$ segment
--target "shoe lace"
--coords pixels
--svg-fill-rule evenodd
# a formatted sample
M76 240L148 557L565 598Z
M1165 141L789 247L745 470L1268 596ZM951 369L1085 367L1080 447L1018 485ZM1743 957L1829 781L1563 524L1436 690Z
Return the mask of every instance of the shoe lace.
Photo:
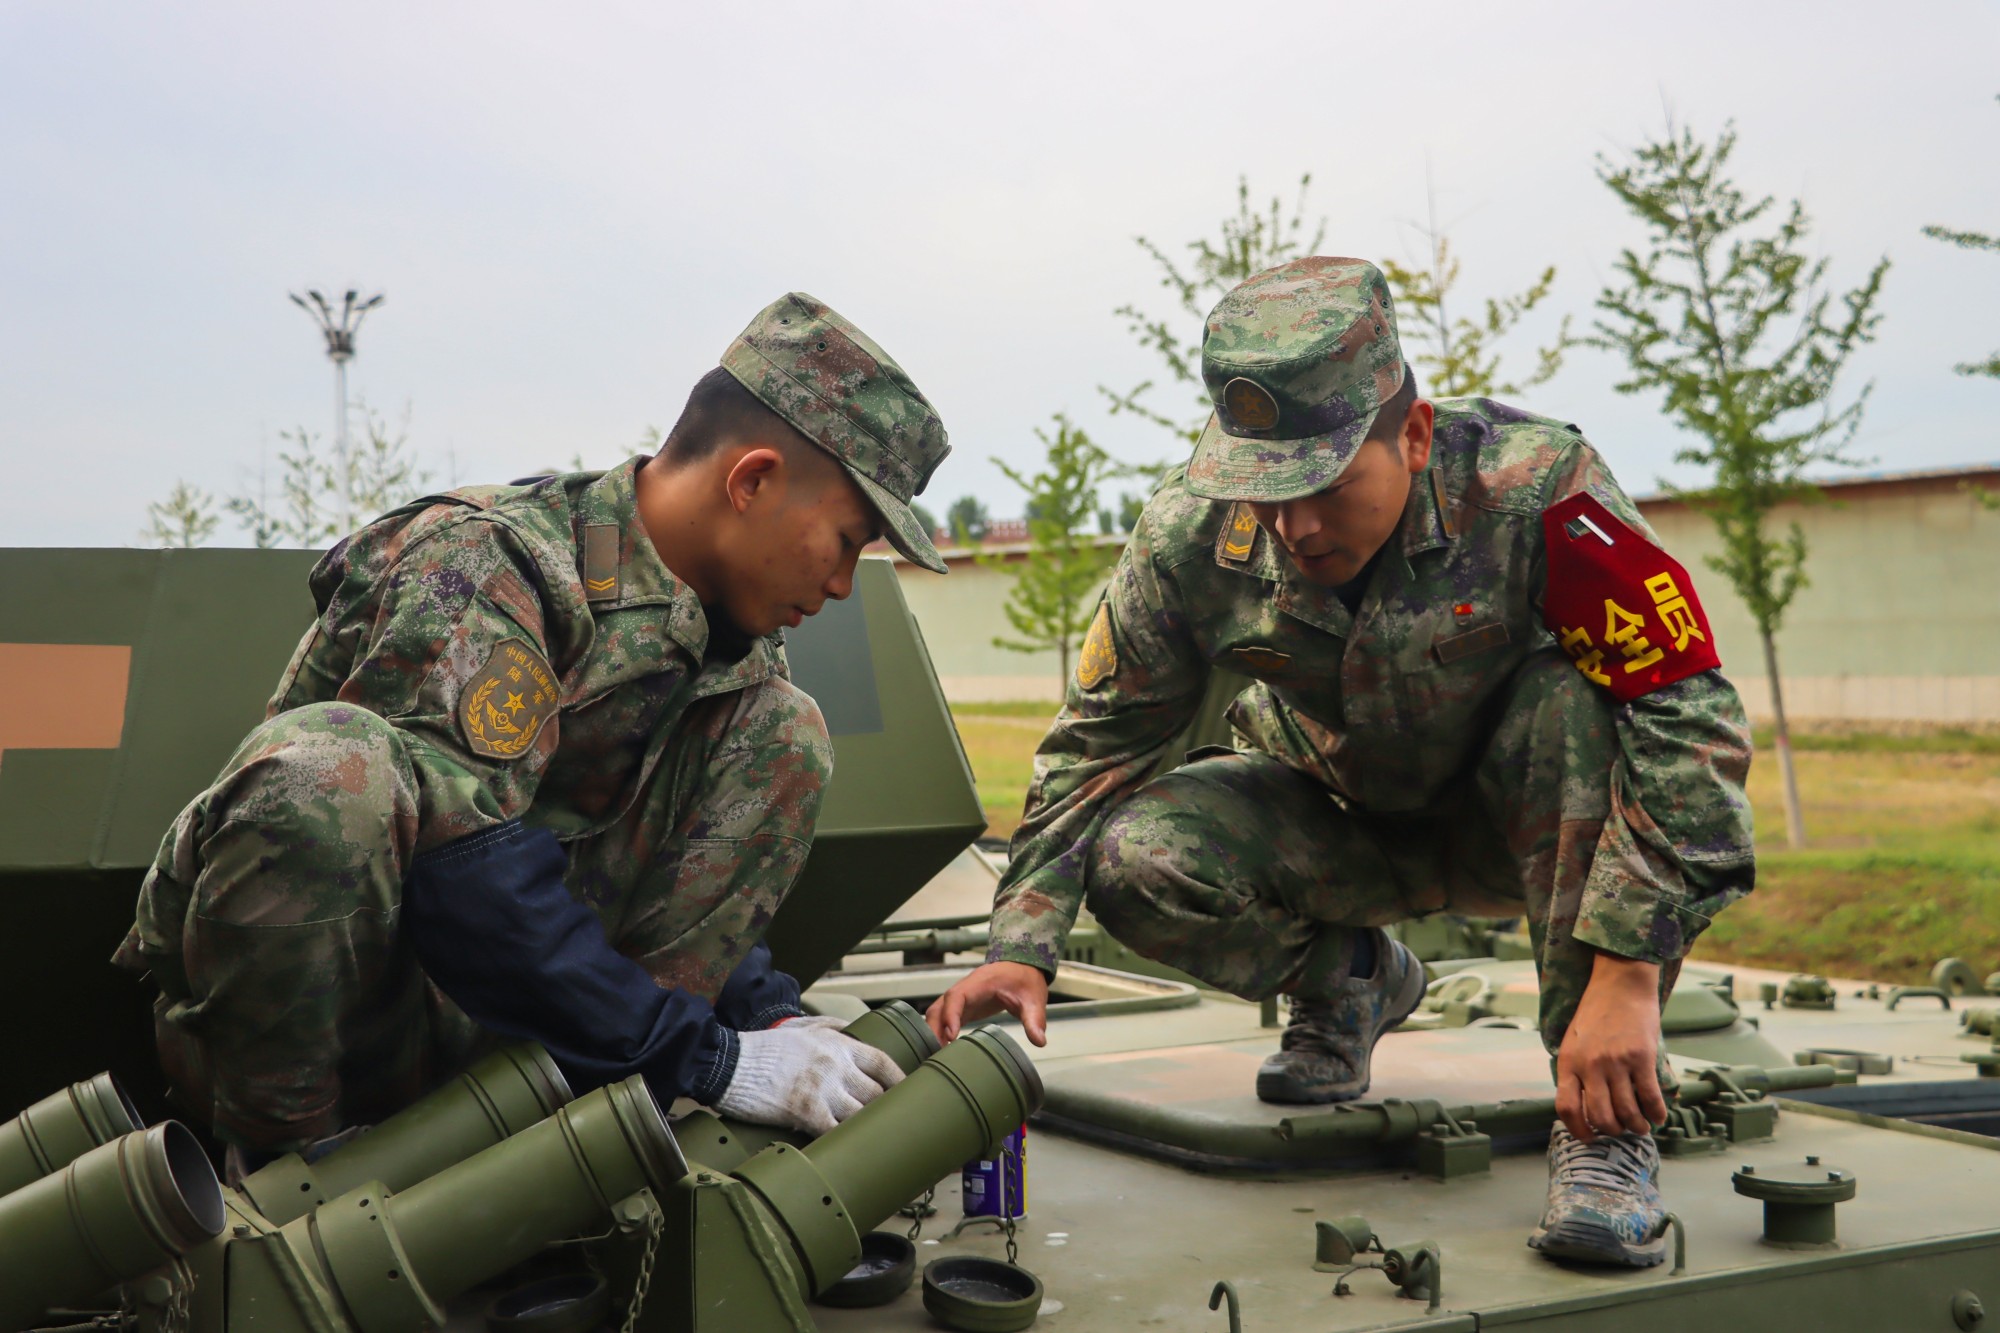
M1637 1135L1603 1136L1588 1144L1577 1139L1565 1128L1559 1127L1554 1162L1555 1176L1566 1182L1625 1192L1641 1190L1649 1183L1652 1172L1651 1154L1641 1144L1651 1145L1649 1140Z
M1330 1000L1293 997L1290 1003L1287 1026L1279 1041L1282 1050L1310 1049L1324 1053L1346 1055L1338 1043L1334 1005Z

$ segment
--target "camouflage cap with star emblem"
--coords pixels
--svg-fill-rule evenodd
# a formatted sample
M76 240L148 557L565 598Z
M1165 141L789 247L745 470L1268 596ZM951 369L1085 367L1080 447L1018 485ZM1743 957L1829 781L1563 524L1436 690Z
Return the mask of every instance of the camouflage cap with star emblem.
M723 353L722 367L806 437L838 458L884 521L886 538L900 553L925 568L944 574L946 566L909 506L950 450L939 415L900 366L863 332L814 296L792 291L761 311Z
M1405 371L1387 281L1375 265L1355 258L1307 257L1256 274L1225 295L1207 317L1202 344L1202 375L1216 409L1186 470L1190 489L1205 498L1276 503L1311 495L1334 482L1359 449L1379 408L1401 388Z

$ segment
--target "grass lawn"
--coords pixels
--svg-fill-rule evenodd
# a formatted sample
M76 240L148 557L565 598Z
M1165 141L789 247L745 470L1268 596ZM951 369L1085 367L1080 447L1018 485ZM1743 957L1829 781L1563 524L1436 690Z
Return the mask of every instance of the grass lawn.
M1758 890L1722 914L1694 950L1696 959L1899 981L1923 980L1938 957L1962 956L1980 976L2000 969L2000 735L1991 732L1915 731L1908 735L1840 729L1799 736L1795 753L1809 845L1796 853L1785 848L1777 766L1762 734L1750 789L1762 846ZM1018 824L1037 742L1055 708L1053 704L960 705L954 712L994 835L1005 836Z
M1785 848L1778 768L1771 752L1760 749L1749 786L1761 842L1757 892L1722 913L1694 950L1699 959L1899 981L1921 980L1940 956L1962 956L1981 977L2000 968L2000 750L1980 744L1955 751L1934 748L1944 737L1876 737L1839 749L1808 749L1795 753L1808 846L1796 852ZM1906 738L1921 748L1892 748Z
M965 705L954 708L953 716L975 777L990 836L1009 836L1019 823L1032 770L1033 753L1059 705L1010 703Z

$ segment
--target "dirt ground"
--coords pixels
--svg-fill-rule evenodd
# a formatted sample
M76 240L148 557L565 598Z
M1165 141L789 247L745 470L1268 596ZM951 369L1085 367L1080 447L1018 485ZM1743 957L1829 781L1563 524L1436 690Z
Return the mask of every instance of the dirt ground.
M1750 785L1761 850L1757 892L1720 915L1693 953L1700 960L1897 981L1921 980L1939 957L1961 956L1982 976L2000 969L2000 739L1989 733L1901 727L1894 732L1838 728L1801 735L1795 755L1808 843L1802 850L1786 848L1776 755L1760 743ZM1018 824L1036 749L1053 704L967 705L954 712L994 835L1005 836Z

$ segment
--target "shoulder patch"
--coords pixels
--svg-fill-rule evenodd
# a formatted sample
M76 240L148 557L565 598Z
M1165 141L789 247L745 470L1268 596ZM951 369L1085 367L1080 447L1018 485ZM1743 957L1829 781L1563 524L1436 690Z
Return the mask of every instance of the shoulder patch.
M1686 569L1665 552L1617 519L1595 497L1579 492L1546 509L1542 518L1548 563L1543 622L1585 676L1608 690L1621 704L1720 665L1714 637Z
M461 730L468 747L479 756L511 760L526 753L543 724L558 711L559 693L551 668L533 646L518 637L502 640L460 694L458 710Z
M1100 603L1079 653L1076 670L1076 682L1085 691L1093 690L1114 674L1117 668L1117 655L1107 607Z
M1232 507L1227 521L1218 537L1216 549L1217 562L1227 566L1241 568L1247 564L1254 552L1259 531L1259 526L1249 506L1238 501Z

